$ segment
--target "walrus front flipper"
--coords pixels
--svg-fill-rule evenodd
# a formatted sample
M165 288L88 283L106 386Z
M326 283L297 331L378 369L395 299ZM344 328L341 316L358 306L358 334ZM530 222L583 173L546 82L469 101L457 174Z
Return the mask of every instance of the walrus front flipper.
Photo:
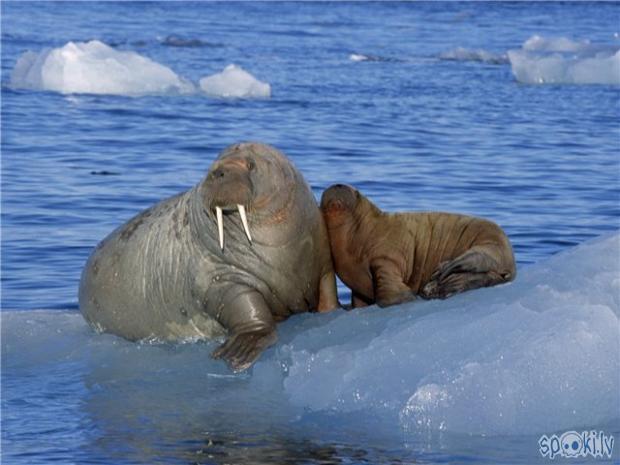
M258 358L263 351L277 341L277 337L275 329L269 330L264 329L245 333L234 334L229 339L211 354L214 359L223 358L235 372L243 371L250 367Z
M351 302L351 308L361 308L366 307L372 304L372 302L369 303L367 299L366 299L360 294L354 291L352 291Z
M373 280L375 301L380 307L384 307L414 300L415 296L410 287L405 284L397 263L386 258L382 258L371 262L370 269Z
M235 372L240 372L250 367L265 349L274 344L277 339L275 323L264 299L260 293L254 290L249 289L240 293L231 301L223 304L223 308L218 317L218 321L229 330L229 337L221 346L212 353L212 357L216 359L224 359Z

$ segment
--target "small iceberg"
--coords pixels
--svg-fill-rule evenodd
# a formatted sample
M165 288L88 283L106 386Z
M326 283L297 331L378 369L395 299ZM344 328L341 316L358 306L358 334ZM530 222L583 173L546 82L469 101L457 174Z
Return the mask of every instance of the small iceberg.
M492 64L505 64L509 62L507 54L497 54L481 49L469 49L461 47L458 47L454 49L443 53L438 57L442 60L451 61L471 61Z
M605 45L593 44L588 41L574 41L565 37L555 38L546 38L535 35L524 42L521 49L509 50L508 56L514 76L518 82L529 84L597 84L620 85L620 45Z
M592 53L598 51L611 50L615 50L619 47L592 44L589 40L575 41L565 37L547 38L537 35L533 35L522 44L522 49L531 52L552 52L575 53Z
M276 348L277 358L287 366L283 386L289 401L304 411L346 415L358 412L372 419L398 422L403 431L413 434L447 432L482 435L538 434L620 421L620 272L620 234L616 233L581 245L521 270L516 280L510 284L463 293L446 300L420 301L382 309L376 307L329 315L334 318L326 325L312 327L310 318L306 317L306 327L285 344L281 342ZM273 362L264 357L256 367L255 374L265 365Z
M199 84L201 89L210 96L228 98L269 98L271 95L271 87L268 83L262 82L240 67L234 64L229 64L222 72L200 79Z
M38 401L60 391L80 394L74 403L100 418L99 423L108 419L145 418L169 432L169 420L176 426L181 411L184 424L206 426L215 412L226 412L212 420L219 423L224 417L233 428L243 428L249 418L271 430L288 430L295 423L315 426L328 438L337 429L385 437L426 437L437 432L476 435L538 435L574 429L602 427L620 422L620 269L620 232L575 247L522 270L511 284L467 292L446 300L419 301L382 309L375 306L357 310L295 316L278 326L279 342L265 353L248 373L233 375L223 363L208 357L218 341L196 344L133 344L110 335L94 334L78 312L40 311L4 311L0 314L3 376L12 381L3 386L3 399L12 400L23 410L35 409L41 419ZM8 417L7 430L19 417L16 411ZM25 376L31 389L24 391L20 376Z
M132 51L119 51L98 40L93 40L86 42L70 42L62 47L44 50L39 53L28 51L19 58L11 74L9 85L15 89L25 89L41 91L52 91L64 94L96 94L137 96L157 94L199 94L200 89L208 96L230 98L269 98L271 94L271 86L267 83L262 82L240 67L233 64L229 65L220 73L200 79L198 86L163 65ZM198 46L193 39L186 41L170 35L166 40L168 45L192 47Z
M194 85L179 76L169 68L134 52L116 50L97 40L87 42L70 42L59 48L47 49L38 53L26 52L18 60L11 74L10 85L18 89L45 90L68 94L78 93L120 95L136 95L170 93L188 93L194 91Z

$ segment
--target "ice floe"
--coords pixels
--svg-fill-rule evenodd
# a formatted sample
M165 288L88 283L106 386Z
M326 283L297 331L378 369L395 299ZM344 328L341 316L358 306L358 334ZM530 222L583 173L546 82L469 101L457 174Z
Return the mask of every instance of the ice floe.
M372 434L391 435L448 432L481 435L530 435L612 424L620 422L620 232L581 245L526 268L508 285L471 291L444 301L422 301L381 309L374 306L358 310L296 316L279 325L279 342L264 354L248 374L233 375L223 363L208 358L218 342L203 344L161 345L135 344L107 335L94 334L77 312L23 311L2 313L2 345L3 371L7 377L23 373L45 385L47 373L65 370L81 370L78 379L87 378L98 390L84 393L85 402L103 401L107 412L123 412L132 405L139 405L151 412L184 411L186 421L200 423L208 412L222 410L231 425L240 424L250 417L264 420L268 428L284 427L307 416L327 431L336 423L350 430L372 430ZM21 397L29 393L3 391L4 395ZM128 400L128 393L135 392L135 400Z
M586 40L576 41L564 37L554 38L545 38L535 34L523 43L522 48L508 51L508 56L512 69L513 74L518 82L529 84L597 84L620 85L620 45L593 44Z
M271 95L271 86L267 83L260 81L242 68L234 64L229 64L222 72L209 76L203 78L199 80L200 87L206 94L217 97L230 98L269 98Z
M239 66L231 65L225 68L223 72L201 79L199 87L167 67L135 52L117 50L97 40L86 42L70 42L61 47L36 52L28 51L21 55L11 73L10 86L16 89L23 89L53 91L65 94L99 94L135 96L155 94L190 94L203 92L211 96L245 98L268 98L271 94L271 85L258 80ZM199 46L197 42L170 36L165 40L167 45L192 47Z
M15 88L56 91L65 94L78 93L124 95L132 95L177 92L182 93L193 92L194 86L169 68L137 53L129 51L118 51L96 39L85 43L70 42L62 47L44 50L38 53L26 52L18 60L11 75L10 85Z

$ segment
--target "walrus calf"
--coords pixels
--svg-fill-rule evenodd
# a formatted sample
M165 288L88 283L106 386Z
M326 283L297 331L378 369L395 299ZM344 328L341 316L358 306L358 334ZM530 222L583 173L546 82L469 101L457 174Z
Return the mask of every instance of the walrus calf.
M382 307L412 300L418 295L424 298L445 298L459 292L507 282L515 278L516 270L512 248L506 235L498 225L486 220L464 215L445 213L385 213L351 186L338 184L330 187L322 194L321 207L327 226L334 266L339 277L352 291L352 307L361 307L376 303Z
M190 190L161 202L141 213L114 231L98 245L86 263L80 282L79 305L86 320L97 330L112 333L133 341L147 339L170 341L214 338L228 334L228 340L213 353L214 358L224 358L236 372L245 369L255 361L263 350L276 341L275 323L295 313L329 310L338 306L335 279L325 224L313 194L301 175L284 155L272 147L257 143L241 143L226 148L213 163L206 177Z

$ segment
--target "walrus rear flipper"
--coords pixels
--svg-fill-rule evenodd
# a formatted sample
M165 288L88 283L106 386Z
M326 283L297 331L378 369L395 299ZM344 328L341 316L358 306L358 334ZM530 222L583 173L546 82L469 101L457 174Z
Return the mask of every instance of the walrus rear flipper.
M276 327L271 313L262 295L255 290L249 288L236 293L236 297L232 300L222 304L222 310L217 316L218 321L229 330L229 336L225 343L212 353L212 357L216 359L224 359L235 372L240 372L250 367L265 349L274 344L277 339Z
M446 298L458 293L477 288L491 286L512 280L514 276L514 261L507 259L503 256L504 249L495 245L479 245L472 248L453 260L442 263L432 275L430 281L422 288L421 295L425 298Z

